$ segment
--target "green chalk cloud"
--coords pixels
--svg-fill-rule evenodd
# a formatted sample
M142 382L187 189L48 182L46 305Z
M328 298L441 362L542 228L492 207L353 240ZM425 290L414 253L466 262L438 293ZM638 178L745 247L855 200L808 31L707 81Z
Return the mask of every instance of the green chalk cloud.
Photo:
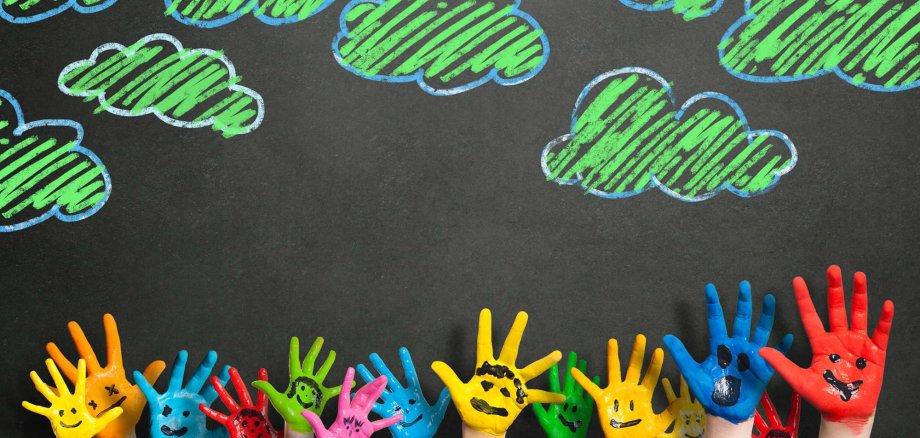
M725 190L744 198L766 192L794 167L797 159L794 146L785 134L772 130L750 130L742 111L734 101L719 93L699 93L677 108L669 84L653 71L640 68L627 68L606 73L595 78L583 91L577 102L569 133L554 140L545 147L542 156L542 166L547 179L565 185L578 184L590 194L605 198L623 198L633 196L655 187L682 201L703 201Z
M84 14L94 13L105 9L114 4L116 0L0 0L0 18L15 24L25 24L37 22L54 16L71 9Z
M264 106L262 98L258 93L239 84L241 80L230 61L220 52L207 49L185 49L178 40L167 34L153 34L128 47L113 43L98 47L89 59L76 62L66 67L59 76L58 83L60 90L69 95L83 97L86 102L97 100L96 114L104 111L123 116L138 116L151 113L170 125L188 128L211 127L227 138L250 132L260 125L264 116Z
M331 4L334 0L165 0L166 14L185 24L198 27L207 28L219 27L237 20L243 16L251 14L264 23L275 26L300 22L320 12Z
M732 74L743 79L756 82L782 82L803 80L827 74L834 73L851 84L875 91L900 91L920 86L920 2L914 0L747 0L746 5L747 14L735 22L722 38L719 47L721 64Z

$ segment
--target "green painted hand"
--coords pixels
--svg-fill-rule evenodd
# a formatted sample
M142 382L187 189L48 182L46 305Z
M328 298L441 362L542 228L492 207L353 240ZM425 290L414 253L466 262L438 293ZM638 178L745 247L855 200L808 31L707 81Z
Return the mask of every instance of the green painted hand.
M576 383L570 369L577 366L582 373L586 373L586 360L578 360L575 352L570 352L568 358L565 370L564 388L560 389L559 371L558 364L554 364L548 373L550 391L564 394L566 398L564 403L545 405L536 403L532 405L537 418L548 437L553 438L585 438L593 412L594 402L593 398L584 392L584 388ZM599 385L600 377L594 377L593 382Z
M299 433L312 433L313 429L301 413L305 409L320 415L329 399L339 395L342 386L329 388L324 386L323 382L329 373L336 356L335 351L331 351L318 370L314 371L315 363L324 342L323 337L318 337L315 341L301 364L300 359L299 338L292 337L290 345L289 384L284 392L277 391L272 384L264 380L253 381L252 386L264 392L268 397L273 407L284 419L289 429Z

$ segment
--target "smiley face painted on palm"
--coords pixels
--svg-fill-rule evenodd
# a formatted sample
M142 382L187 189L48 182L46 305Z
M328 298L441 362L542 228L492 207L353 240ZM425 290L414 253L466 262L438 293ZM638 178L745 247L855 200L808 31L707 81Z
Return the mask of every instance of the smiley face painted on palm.
M172 398L163 398L160 402L163 407L160 414L151 419L153 436L157 436L157 432L165 437L202 437L209 433L206 427L206 417L197 407L203 400L198 397L193 399L182 397L174 397Z
M289 398L294 399L305 409L313 409L317 406L322 406L323 402L323 394L320 388L314 380L306 376L301 376L292 381L285 395Z
M58 426L65 429L75 429L80 427L83 423L83 419L76 408L71 407L70 409L58 409L57 413L60 419L58 421Z
M570 404L566 401L563 405L562 411L557 416L559 422L574 434L576 432L586 423L583 421L584 413L579 414L579 407L575 404ZM588 415L590 415L590 410L588 410Z
M354 435L361 436L361 428L365 426L365 422L357 419L352 416L348 417L345 417L343 421L344 426L344 430L349 437Z
M492 364L484 362L476 371L470 383L473 388L470 403L473 409L484 414L503 417L509 417L508 410L501 406L507 406L509 399L521 409L526 405L527 394L521 379L509 367L499 364Z
M720 406L730 407L739 403L743 398L760 397L760 394L753 394L748 391L743 391L743 382L756 377L751 374L751 359L760 357L755 351L745 349L750 344L730 342L727 344L722 344L718 345L714 363L718 368L713 367L711 371L716 378L714 382L711 398L713 402Z
M90 413L97 417L116 407L122 407L128 398L128 394L122 390L114 379L96 378L94 380L92 375L88 381L87 406ZM140 394L133 394L137 391L132 391L132 396ZM132 397L135 398L143 398L141 397ZM132 401L139 401L132 399Z
M849 402L858 392L864 381L858 378L863 374L863 370L869 366L867 359L862 357L844 359L840 354L832 353L826 356L825 370L823 374L824 379L827 383L840 397L843 402ZM854 356L845 352L848 356Z
M700 438L703 436L705 428L704 412L701 407L700 409L688 409L679 411L679 413L676 419L677 437L684 438Z
M270 430L267 422L264 416L258 411L251 409L241 409L232 420L231 426L233 429L231 435L236 437L247 438L270 438L273 436Z

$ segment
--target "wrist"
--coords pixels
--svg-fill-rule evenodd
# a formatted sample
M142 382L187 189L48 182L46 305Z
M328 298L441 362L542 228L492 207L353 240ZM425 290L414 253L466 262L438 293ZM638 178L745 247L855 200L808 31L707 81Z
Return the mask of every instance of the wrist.
M314 438L314 432L298 432L293 430L288 423L285 423L284 428L284 438Z
M869 417L833 419L833 420L826 418L823 414L822 416L819 434L819 438L866 438L870 437L871 432L874 421L874 414Z
M496 438L494 437L504 438L506 434L497 435L493 435L473 428L464 423L462 425L462 437L465 438Z
M750 438L753 431L753 417L740 423L734 423L723 418L712 415L707 415L706 420L706 427L705 436L708 438Z

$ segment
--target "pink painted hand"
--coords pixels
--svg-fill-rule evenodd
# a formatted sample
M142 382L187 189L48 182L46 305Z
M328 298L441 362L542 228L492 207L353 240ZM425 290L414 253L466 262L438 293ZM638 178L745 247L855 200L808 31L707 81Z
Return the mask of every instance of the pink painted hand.
M338 416L334 423L327 429L315 413L308 410L303 410L302 414L313 428L317 438L337 438L344 437L365 438L369 437L375 432L388 427L402 420L402 414L397 414L391 417L375 421L368 420L368 415L387 384L386 377L380 376L357 391L354 398L350 400L350 394L345 390L338 397ZM351 367L347 369L342 388L350 388L354 380L355 369Z

